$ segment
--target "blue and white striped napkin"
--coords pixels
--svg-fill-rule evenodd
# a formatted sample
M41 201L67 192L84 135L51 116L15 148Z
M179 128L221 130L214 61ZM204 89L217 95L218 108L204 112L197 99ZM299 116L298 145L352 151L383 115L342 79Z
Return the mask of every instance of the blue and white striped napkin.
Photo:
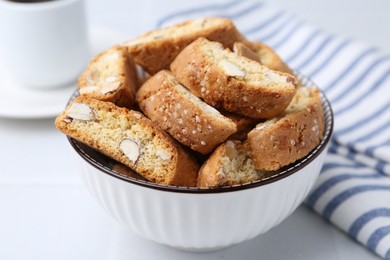
M215 3L202 6L190 7L186 10L177 11L160 19L157 26L161 27L192 18L208 16L221 16L233 19L238 28L250 39L262 41L274 48L291 67L309 77L323 89L332 103L335 115L335 130L329 153L317 183L306 202L308 206L315 210L318 214L338 227L372 251L386 259L390 259L390 110L390 58L374 48L353 40L329 34L301 20L288 12L261 2L248 0L246 1L234 1L222 4Z

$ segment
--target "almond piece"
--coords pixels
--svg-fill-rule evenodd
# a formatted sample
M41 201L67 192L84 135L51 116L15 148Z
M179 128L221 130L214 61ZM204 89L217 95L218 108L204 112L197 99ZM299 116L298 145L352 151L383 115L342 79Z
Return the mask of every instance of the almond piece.
M240 42L235 42L233 47L233 51L240 56L242 56L248 58L257 62L261 63L259 55L258 55L249 48L244 44Z
M80 95L88 94L96 92L99 92L99 88L96 86L87 86L85 87L81 87L79 90Z
M246 74L244 71L243 71L238 67L234 64L226 60L221 60L218 65L223 69L226 74L233 77L244 78Z
M97 81L100 76L100 71L99 71L95 68L91 68L91 70L85 75L85 79L89 84L93 84Z
M235 147L235 146L234 142L233 142L229 140L229 141L226 142L225 151L225 155L231 160L235 158L236 156L237 158L238 153Z
M119 145L120 150L122 151L133 164L137 164L136 163L140 155L140 151L139 146L136 142L130 139L126 138L122 140Z
M117 90L121 83L118 80L117 82L113 82L105 84L105 86L100 89L100 92L101 94L105 94L113 92L116 90Z
M88 106L84 104L80 103L73 103L66 111L66 115L70 118L78 120L89 121L96 119L95 118L95 116L93 110Z
M109 83L118 81L118 78L115 76L109 76L111 77L107 77L105 80L105 82L108 82Z
M171 158L171 154L170 154L167 152L161 149L158 149L156 152L156 154L160 159L165 161L166 160L170 160Z

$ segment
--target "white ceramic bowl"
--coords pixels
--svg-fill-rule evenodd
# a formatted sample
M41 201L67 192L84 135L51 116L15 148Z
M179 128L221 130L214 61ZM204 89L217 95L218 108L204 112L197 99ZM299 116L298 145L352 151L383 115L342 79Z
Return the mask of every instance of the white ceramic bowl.
M69 138L70 143L78 154L78 158L82 169L82 176L91 194L107 212L123 225L133 230L145 238L179 249L197 251L210 251L230 246L255 237L266 232L277 225L293 212L302 202L313 186L321 169L333 129L333 114L328 100L322 95L323 105L325 116L325 137L318 146L304 158L286 167L273 176L264 180L242 185L210 189L164 186L141 180L121 175L112 170L114 161L73 139Z

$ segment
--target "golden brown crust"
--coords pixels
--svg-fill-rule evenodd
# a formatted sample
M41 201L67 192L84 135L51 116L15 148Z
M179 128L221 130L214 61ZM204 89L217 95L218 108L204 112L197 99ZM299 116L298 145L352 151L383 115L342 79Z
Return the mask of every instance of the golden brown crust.
M199 171L197 185L199 187L215 187L222 186L224 182L224 176L222 172L222 164L221 160L222 158L225 154L225 146L226 145L222 144L215 150L207 160L201 167Z
M322 106L319 89L309 89L311 97L307 104L303 109L293 110L276 119L267 121L256 126L248 135L248 142L250 145L254 164L257 169L270 171L279 169L305 156L318 145L323 136L324 128L324 122ZM291 102L301 102L295 99ZM298 93L306 90L300 89Z
M137 93L136 98L140 108L146 116L156 123L178 141L196 151L205 154L210 153L216 146L223 142L232 134L236 132L236 125L230 120L192 94L186 89L180 85L169 71L163 70L151 77L140 89Z
M94 148L129 167L137 172L147 179L160 184L169 185L192 186L196 186L197 173L199 166L195 159L168 135L148 119L138 112L118 107L109 102L105 102L85 97L77 97L56 119L55 124L58 129L67 135L80 141ZM138 156L132 159L128 152L122 148L122 144L125 139L136 144ZM80 113L70 113L76 107L80 106L87 107L90 111L88 120L80 120Z
M212 44L212 48L221 48L220 44L214 42L210 42L203 38L200 38L188 46L178 55L171 65L171 70L178 81L188 88L191 92L205 100L206 103L218 108L252 118L271 118L283 112L290 102L295 93L295 78L291 75L269 70L265 68L257 62L235 55L240 59L245 59L247 63L257 67L260 66L265 70L274 75L279 75L287 78L284 83L285 87L276 89L271 87L260 85L251 85L241 78L229 76L216 64L211 61L203 50L203 46Z
M86 70L81 75L79 78L78 83L79 90L81 95L97 99L103 101L109 101L121 107L132 108L135 102L135 95L137 83L137 78L134 60L129 56L125 47L115 46L95 56L89 64Z
M234 42L242 40L242 35L240 34L231 20L224 18L202 18L204 19L191 20L165 28L151 31L133 40L128 41L123 44L127 47L130 54L134 59L136 63L143 67L148 73L152 75L163 69L168 69L171 63L184 47L200 37L204 37L212 41L221 42L225 47L229 48L233 47ZM167 34L167 29L170 30L171 28L183 30L183 32L178 35L171 35ZM153 41L145 40L151 36L155 37ZM193 25L194 23L198 24L199 23L204 26ZM216 25L211 25L216 22Z

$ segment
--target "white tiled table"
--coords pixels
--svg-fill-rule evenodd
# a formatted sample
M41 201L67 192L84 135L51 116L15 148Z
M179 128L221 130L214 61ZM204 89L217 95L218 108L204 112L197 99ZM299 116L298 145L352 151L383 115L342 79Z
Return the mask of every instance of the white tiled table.
M264 235L225 250L204 254L195 254L177 251L145 240L115 223L91 198L82 184L77 172L78 168L73 162L73 153L64 136L55 130L52 119L26 120L0 119L0 259L376 259L376 257L338 230L324 221L305 207L301 207L290 217L279 226ZM387 13L390 9L389 1L353 1L358 8L353 13L350 6L351 2L334 0L314 4L301 0L274 0L275 3L295 11L299 15L331 32L347 34L382 48L390 53L390 35L387 26L390 22L390 17ZM186 1L155 1L155 4L145 0L135 4L130 1L88 0L88 11L90 23L128 34L129 38L137 35L153 26L144 15L145 11L156 12L165 5L171 5L179 8L184 6ZM129 17L140 19L136 26L129 23ZM343 25L344 21L356 21L355 25ZM377 28L388 31L380 32Z

